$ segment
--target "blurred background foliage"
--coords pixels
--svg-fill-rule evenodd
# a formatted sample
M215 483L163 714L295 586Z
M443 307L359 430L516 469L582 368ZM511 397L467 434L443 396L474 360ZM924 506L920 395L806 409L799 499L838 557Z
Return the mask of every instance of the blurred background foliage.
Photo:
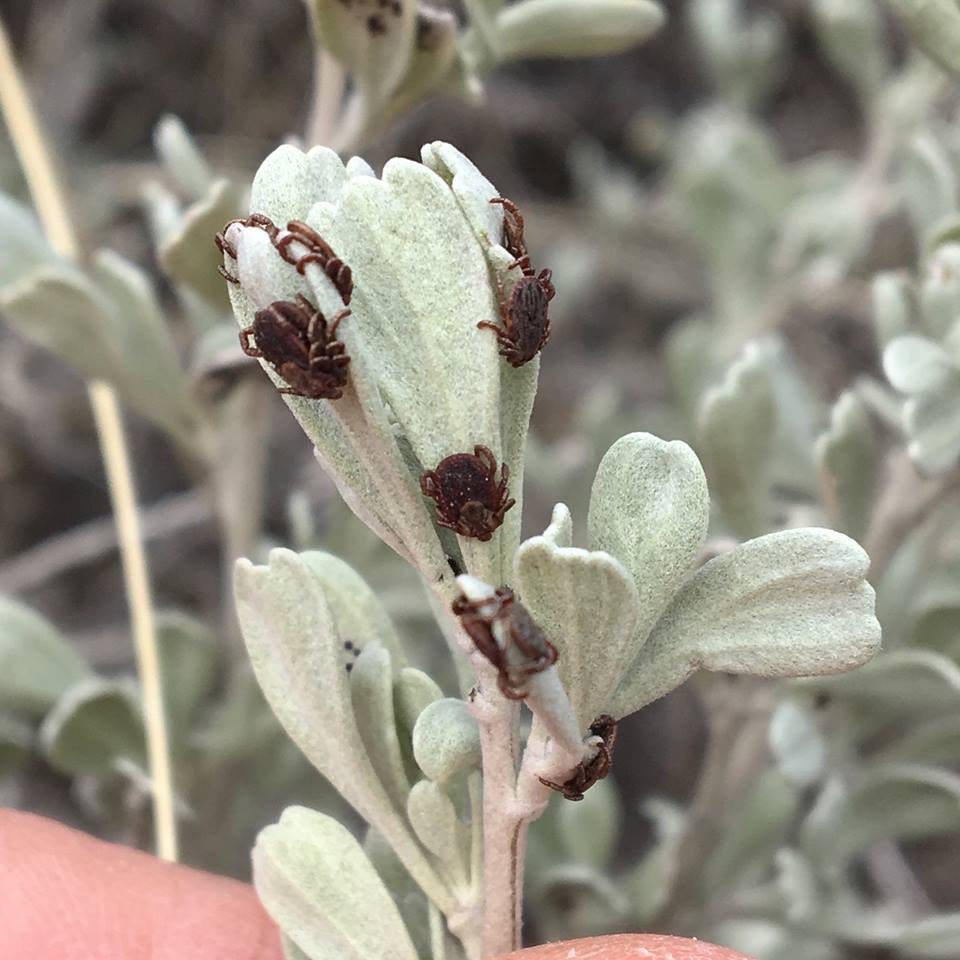
M576 804L555 800L531 838L526 936L532 940L638 928L697 934L773 960L960 957L960 425L960 150L957 82L918 53L891 13L872 0L675 0L664 28L639 48L599 58L508 61L484 76L482 93L463 81L363 133L363 155L374 166L438 138L455 143L525 212L530 249L555 272L554 333L533 418L526 482L528 534L541 531L558 499L583 516L598 458L619 435L638 428L692 443L705 464L714 498L711 552L772 529L808 524L831 525L859 539L870 551L886 650L872 665L846 677L781 684L703 676L624 722L613 775ZM264 155L313 116L313 49L300 2L168 0L2 0L2 11L63 170L90 261L60 290L42 274L51 257L24 208L4 200L0 251L0 477L0 799L137 846L149 843L149 783L114 530L80 371L113 379L126 405L158 608L184 860L245 878L255 832L295 802L359 823L281 733L244 666L225 578L234 558L278 544L335 552L361 571L387 606L417 664L454 689L422 592L409 570L347 512L263 374L243 358L227 320L211 233L244 207L244 186ZM0 139L0 190L25 202L23 183L9 143ZM98 319L130 327L120 351ZM79 328L56 322L66 295Z

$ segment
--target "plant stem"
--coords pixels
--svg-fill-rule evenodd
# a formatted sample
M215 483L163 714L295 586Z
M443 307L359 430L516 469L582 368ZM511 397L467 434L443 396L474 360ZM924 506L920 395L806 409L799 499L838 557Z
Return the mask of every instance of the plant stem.
M516 782L519 754L519 702L509 700L499 692L493 671L484 669L478 686L471 698L471 709L479 725L483 768L483 838L484 842L483 897L483 957L492 957L519 949L526 829L527 822L520 816L516 795Z
M131 467L117 398L111 386L102 382L88 383L88 393L98 434L117 530L142 694L153 803L156 853L165 860L177 859L177 842L172 779L160 667L148 574L137 508ZM52 247L65 259L78 258L79 247L60 184L15 60L4 25L0 19L0 106L38 213Z

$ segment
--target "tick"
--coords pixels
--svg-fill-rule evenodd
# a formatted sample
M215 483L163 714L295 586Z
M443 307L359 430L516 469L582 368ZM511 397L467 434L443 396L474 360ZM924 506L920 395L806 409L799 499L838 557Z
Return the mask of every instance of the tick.
M600 741L597 745L597 752L591 760L580 762L571 777L561 784L538 777L541 783L563 794L566 799L576 801L583 800L585 791L608 775L612 766L612 756L617 734L618 723L610 715L601 715L591 724L590 731L591 735L599 737Z
M226 239L226 235L230 227L235 224L239 224L245 227L256 227L265 231L275 244L279 230L269 217L258 213L254 213L245 218L238 218L228 221L220 232L215 235L214 242L222 254L228 256L234 260L238 259L235 246ZM221 263L217 269L227 281L234 284L239 284L239 278L228 272Z
M494 531L502 524L505 514L515 503L508 490L509 469L505 463L501 466L499 482L497 478L497 461L490 449L478 444L472 453L458 453L444 458L434 469L424 472L419 480L422 493L435 502L437 510L437 523L465 537L473 537L485 542L490 540Z
M299 294L295 301L275 301L267 308L257 311L252 325L240 331L240 345L248 356L266 361L289 386L279 389L280 393L314 399L339 399L342 395L342 387L346 384L350 360L345 344L335 338L337 327L351 312L346 309L338 311L330 321L303 296Z
M345 305L349 305L353 288L351 268L338 257L330 245L313 228L301 221L293 220L288 222L286 227L287 233L280 237L274 237L274 245L285 261L295 266L302 276L308 263L316 263L321 267L339 292ZM295 242L307 247L307 252L298 257L290 249L290 245Z
M515 368L527 363L546 345L550 336L549 304L556 292L551 280L552 270L544 269L537 276L531 264L524 237L524 220L516 205L508 199L498 196L488 202L502 205L504 209L504 247L516 258L507 269L519 267L523 275L515 282L508 296L504 290L502 281L498 275L499 306L502 325L488 321L478 322L478 328L493 330L501 348L499 352Z
M507 699L522 700L528 695L525 686L528 678L554 665L558 652L509 587L498 587L493 598L472 601L463 596L458 597L452 604L453 612L460 618L462 626L481 654L498 670L498 688ZM499 628L501 643L495 633L495 625Z

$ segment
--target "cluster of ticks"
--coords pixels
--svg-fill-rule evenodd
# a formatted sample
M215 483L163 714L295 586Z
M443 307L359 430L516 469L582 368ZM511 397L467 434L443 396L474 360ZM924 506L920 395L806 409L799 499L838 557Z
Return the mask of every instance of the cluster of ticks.
M267 362L287 385L279 393L311 399L337 401L348 385L350 358L344 343L336 338L338 325L349 316L353 287L352 270L313 228L299 220L288 221L284 232L265 214L256 213L230 221L214 239L220 251L235 262L238 254L226 235L232 225L263 230L282 259L303 275L308 264L319 265L339 293L344 307L328 319L306 296L276 301L255 313L253 324L240 331L240 345L246 355ZM498 587L493 601L472 601L461 595L453 602L453 610L481 654L498 670L498 687L508 699L526 699L525 680L556 663L557 651L509 587ZM516 500L509 496L509 469L505 463L500 466L490 448L477 444L472 452L454 453L420 475L421 492L435 503L437 524L464 536L488 542ZM551 270L534 271L524 237L524 220L515 203L501 196L489 201L504 208L503 246L514 258L508 269L520 269L521 275L507 294L499 274L496 278L501 323L481 321L476 326L494 332L503 358L516 369L535 358L550 338L549 303L555 295ZM584 791L610 772L617 722L605 715L594 720L589 732L600 740L594 758L581 762L566 782L540 781L572 800L582 800ZM493 631L496 624L519 655L510 659ZM237 285L240 279L220 265L219 270L227 281Z

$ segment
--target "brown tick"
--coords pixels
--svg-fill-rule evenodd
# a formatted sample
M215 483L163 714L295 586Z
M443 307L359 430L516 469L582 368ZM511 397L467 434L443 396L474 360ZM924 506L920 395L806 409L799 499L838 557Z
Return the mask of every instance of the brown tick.
M339 310L330 322L301 294L293 301L275 301L267 308L257 311L252 325L240 331L240 345L249 357L265 360L290 386L279 389L279 393L315 399L336 399L342 397L342 388L346 383L350 358L343 343L334 338L339 323L350 314L350 310Z
M345 305L349 305L352 295L353 286L351 269L335 253L328 243L311 227L301 221L295 220L288 222L285 235L278 239L274 236L274 245L285 261L295 266L298 272L303 275L307 264L316 263L321 267L339 292ZM307 247L307 252L299 257L295 256L289 248L294 241Z
M597 746L597 752L591 760L580 762L570 778L561 784L539 778L544 785L562 793L566 799L577 801L583 800L585 791L608 775L612 766L612 756L617 734L617 723L610 715L602 715L591 724L590 731L591 735L600 737L601 741Z
M305 223L295 220L288 222L285 234L281 237L281 230L266 215L255 213L247 217L229 221L215 237L215 243L221 252L236 261L237 255L235 247L226 238L227 231L235 224L264 229L277 251L286 262L294 265L300 274L304 274L306 264L317 263L324 271L338 291L345 305L349 305L353 287L351 269L335 253L328 243L314 230ZM296 242L306 247L308 251L298 257L290 250L290 245ZM218 271L231 283L239 283L239 278L231 274L221 265Z
M480 321L478 328L494 330L501 348L500 353L514 367L519 367L533 358L548 342L550 334L548 307L556 292L551 280L552 272L546 268L536 276L525 244L523 218L515 204L507 198L495 197L489 203L500 204L504 207L504 247L516 258L509 268L520 267L522 275L513 286L508 296L498 275L497 281L502 325L488 321Z
M522 700L528 695L524 687L529 677L546 669L557 661L557 650L508 587L498 587L493 598L473 602L464 596L457 597L452 606L453 611L460 619L463 627L478 649L498 671L498 686L505 697L515 700ZM507 644L502 648L493 631L494 624L501 624L506 628Z
M235 247L226 238L226 234L231 226L239 224L245 227L256 227L264 230L275 244L279 230L271 219L262 214L254 213L245 218L237 218L228 222L219 233L215 235L214 242L222 254L229 256L233 260L237 260L237 253ZM239 278L229 273L222 264L217 267L221 275L230 283L239 284Z
M505 514L516 501L509 497L508 484L509 472L506 463L501 467L499 483L496 478L497 462L492 452L486 446L476 445L473 453L459 453L444 458L435 469L424 472L419 481L424 495L434 500L437 508L437 523L465 537L474 537L484 542L490 540L494 531L502 524Z

